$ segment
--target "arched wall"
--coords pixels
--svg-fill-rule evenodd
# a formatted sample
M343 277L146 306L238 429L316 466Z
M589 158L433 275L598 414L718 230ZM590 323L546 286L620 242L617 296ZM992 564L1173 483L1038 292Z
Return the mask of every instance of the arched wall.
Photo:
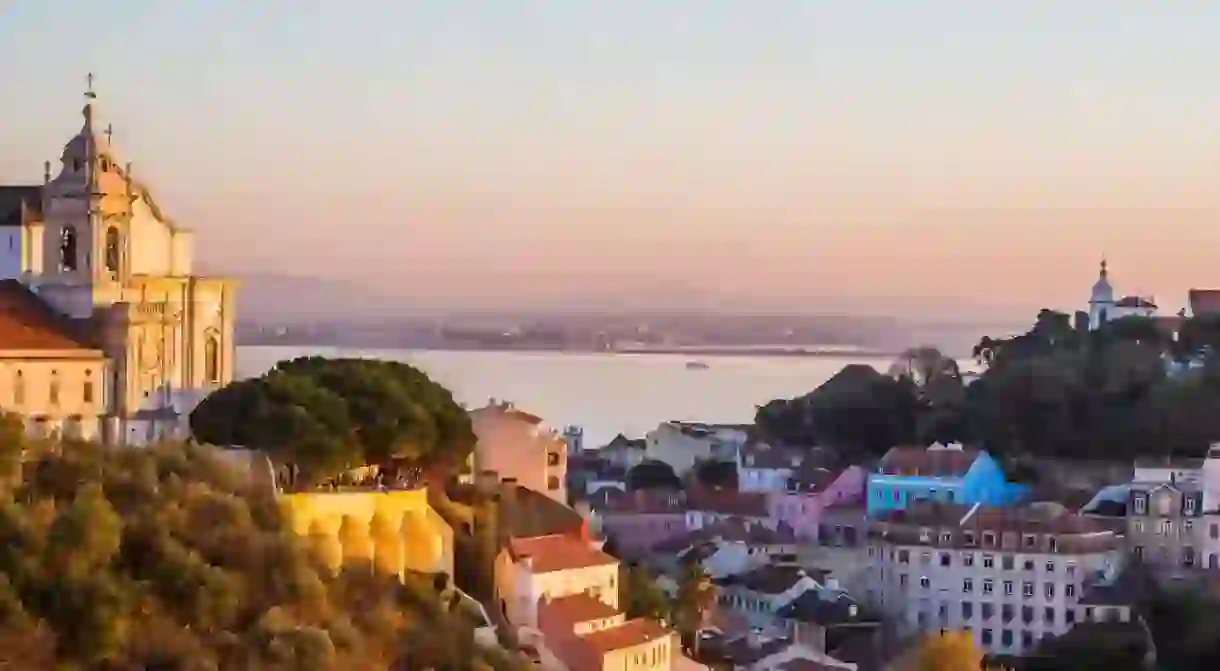
M337 570L346 561L371 561L379 569L402 576L405 571L442 572L453 575L453 531L428 503L426 489L405 491L308 492L282 495L281 504L295 533L309 538L329 566Z

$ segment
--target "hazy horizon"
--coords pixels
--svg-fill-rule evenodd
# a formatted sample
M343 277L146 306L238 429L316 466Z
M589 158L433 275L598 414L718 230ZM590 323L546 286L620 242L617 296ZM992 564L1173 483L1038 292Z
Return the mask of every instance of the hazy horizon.
M1103 12L1083 3L860 0L754 3L709 0L523 1L203 2L20 0L0 6L0 86L12 93L0 117L0 183L35 183L79 125L84 75L95 71L102 123L113 123L115 143L175 218L198 230L198 259L211 269L330 278L381 287L381 294L457 307L512 303L527 307L593 296L639 301L701 296L714 303L915 316L976 310L981 318L1028 315L1040 307L1082 308L1104 253L1118 292L1154 295L1169 314L1183 305L1187 288L1220 286L1213 250L1220 239L1220 4L1113 0Z

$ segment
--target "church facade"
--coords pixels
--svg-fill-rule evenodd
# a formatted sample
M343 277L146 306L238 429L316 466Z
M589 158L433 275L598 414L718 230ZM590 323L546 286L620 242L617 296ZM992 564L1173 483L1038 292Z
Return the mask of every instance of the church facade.
M65 144L56 173L47 162L42 185L0 186L0 337L0 408L23 415L32 434L69 436L136 445L183 436L187 414L204 395L234 379L235 283L229 279L199 276L193 272L193 231L168 217L146 185L134 176L130 162L122 165L110 141L111 133L97 133L93 90L86 93L83 127Z
M1130 295L1115 299L1114 290L1110 282L1107 262L1103 259L1100 265L1099 277L1093 286L1088 306L1089 322L1089 330L1096 330L1109 321L1134 316L1151 318L1155 316L1158 308L1154 300L1149 297Z

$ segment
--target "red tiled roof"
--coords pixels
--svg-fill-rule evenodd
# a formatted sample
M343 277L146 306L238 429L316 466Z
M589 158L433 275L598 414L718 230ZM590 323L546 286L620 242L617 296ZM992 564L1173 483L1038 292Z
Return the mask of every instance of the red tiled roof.
M515 561L527 563L529 570L534 573L543 573L596 566L617 564L618 560L602 551L592 548L587 541L563 535L550 535L532 538L512 538L509 542L509 552Z
M1188 293L1188 300L1191 310L1192 316L1220 315L1220 290L1214 289L1191 289Z
M672 632L651 619L643 618L639 618L628 621L617 627L613 627L589 633L579 637L584 643L600 653L629 648L672 635Z
M687 495L687 510L694 510L747 517L768 517L767 495L763 492L741 492L736 490L696 487L689 489Z
M602 601L586 593L578 593L573 595L555 598L548 600L544 598L540 601L538 611L540 625L545 624L544 629L553 626L562 627L570 630L575 624L610 618L619 614L616 609Z
M87 350L95 349L88 340L86 330L81 324L58 314L45 302L17 280L0 280L0 350L38 350L42 351Z
M887 475L921 476L932 477L959 477L964 475L981 453L974 449L929 449L918 447L893 447L883 456L878 466L878 472Z

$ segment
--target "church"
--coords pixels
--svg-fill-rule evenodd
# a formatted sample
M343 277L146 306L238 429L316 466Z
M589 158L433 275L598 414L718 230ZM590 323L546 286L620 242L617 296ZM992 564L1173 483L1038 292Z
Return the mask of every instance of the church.
M47 161L41 185L0 185L0 408L23 416L29 433L137 445L185 436L188 412L209 392L233 380L236 283L229 279L199 276L193 273L193 231L168 217L146 185L134 176L131 163L122 163L112 145L110 128L99 134L91 75L80 130L64 146L56 172Z
M1099 279L1093 285L1088 312L1090 330L1096 330L1109 321L1134 316L1151 318L1155 316L1158 308L1153 299L1149 297L1130 295L1115 300L1113 288L1109 280L1107 261L1103 259L1100 265Z

